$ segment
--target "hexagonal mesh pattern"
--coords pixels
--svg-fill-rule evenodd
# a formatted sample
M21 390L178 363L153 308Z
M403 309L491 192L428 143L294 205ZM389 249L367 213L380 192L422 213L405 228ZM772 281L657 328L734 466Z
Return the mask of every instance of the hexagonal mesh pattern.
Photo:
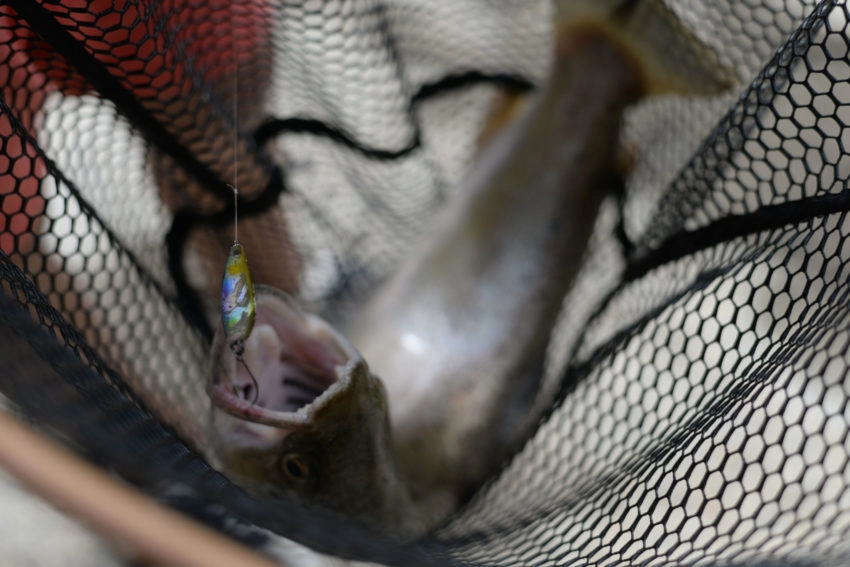
M461 183L496 94L526 92L546 76L552 7L546 2L323 0L273 3L23 0L0 5L0 279L7 308L1 322L48 364L57 388L40 387L20 373L0 379L1 389L31 415L56 426L83 447L149 489L166 479L193 485L202 500L218 502L237 517L329 552L398 564L538 565L843 564L850 556L850 254L849 126L850 122L850 6L831 0L670 1L670 8L739 75L739 88L715 97L652 99L626 114L624 145L639 148L624 194L605 203L582 273L565 300L538 399L542 417L533 436L458 515L422 542L399 548L332 518L283 502L256 501L237 494L196 455L205 448L203 371L209 334L210 283L233 233L230 183L239 171L240 229L261 280L298 292L307 306L334 321L389 273ZM11 306L27 307L26 325ZM0 364L16 354L0 348Z

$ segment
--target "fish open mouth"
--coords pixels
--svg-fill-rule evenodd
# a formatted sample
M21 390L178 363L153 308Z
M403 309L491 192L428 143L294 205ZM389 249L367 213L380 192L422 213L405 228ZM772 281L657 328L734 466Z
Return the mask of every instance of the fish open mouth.
M263 286L257 286L257 315L253 332L244 344L244 352L240 360L225 344L219 332L213 346L213 356L217 357L208 388L208 393L214 405L231 415L254 422L281 427L295 427L307 421L310 408L321 404L324 399L330 397L332 386L338 383L347 364L360 356L347 340L321 319L300 311L288 296L277 290Z

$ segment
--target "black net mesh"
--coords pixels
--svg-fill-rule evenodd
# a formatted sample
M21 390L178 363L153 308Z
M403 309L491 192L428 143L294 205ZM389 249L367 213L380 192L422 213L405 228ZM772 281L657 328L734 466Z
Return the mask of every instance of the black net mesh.
M192 486L199 501L218 503L218 512L333 554L395 564L541 565L686 564L838 565L850 559L850 315L847 127L850 122L849 8L842 2L670 0L670 8L736 72L741 84L732 92L710 97L655 97L627 113L623 145L637 149L624 194L605 202L582 273L563 303L536 404L543 417L531 438L458 515L416 545L398 546L345 520L287 502L249 499L203 461L208 403L203 384L212 297L232 234L233 63L238 64L238 150L240 235L269 253L252 257L257 279L296 292L308 308L336 321L392 270L461 183L496 98L524 94L544 79L550 58L552 7L544 1L450 2L372 0L238 3L222 2L22 0L0 4L0 280L3 292L2 390L27 414L63 432L80 450L152 491L169 481Z

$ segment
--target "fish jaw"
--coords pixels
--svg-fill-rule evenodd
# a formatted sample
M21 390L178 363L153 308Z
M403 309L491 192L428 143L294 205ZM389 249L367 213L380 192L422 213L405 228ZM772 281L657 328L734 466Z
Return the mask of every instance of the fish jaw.
M225 474L250 492L265 495L289 494L308 503L336 510L397 533L409 533L403 523L409 515L410 500L396 470L389 423L389 412L383 383L373 375L357 350L328 324L316 317L300 312L287 296L271 287L257 286L257 322L253 333L245 342L244 361L256 380L256 386L226 344L220 329L212 348L213 363L207 388L212 404L210 419L212 449Z
M247 421L288 429L296 429L308 426L317 407L335 398L337 393L347 387L345 365L362 361L360 354L330 326L317 317L301 312L288 296L272 288L258 286L256 329L244 342L241 360L227 348L226 338L220 329L215 338L212 349L213 366L207 388L208 395L217 408L233 416Z
M225 381L211 382L207 387L207 392L215 409L241 422L236 429L240 430L236 436L252 435L256 437L268 439L270 443L278 442L288 432L313 428L320 426L317 422L329 413L333 413L333 405L348 399L351 391L356 390L355 377L368 374L371 379L378 380L369 374L364 361L357 359L335 369L336 378L328 387L305 405L293 411L280 410L263 407L228 388ZM372 401L385 408L385 402L377 398Z

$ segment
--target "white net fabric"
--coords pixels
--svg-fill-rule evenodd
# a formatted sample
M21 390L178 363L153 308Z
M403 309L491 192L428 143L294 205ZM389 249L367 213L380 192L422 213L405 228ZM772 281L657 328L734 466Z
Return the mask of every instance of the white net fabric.
M15 374L0 381L3 391L36 418L70 428L69 436L117 470L135 470L142 486L168 479L195 483L200 493L241 518L326 551L405 565L453 560L470 565L754 564L842 564L850 525L850 323L847 234L850 102L848 7L842 2L759 0L732 2L670 1L670 8L737 73L735 91L712 97L658 97L627 113L623 144L637 150L623 196L605 202L582 275L566 298L538 399L543 418L531 439L455 518L419 545L398 549L343 523L285 504L290 515L281 520L280 506L232 495L225 479L211 473L179 443L202 450L207 403L202 380L209 331L204 316L204 265L213 257L198 243L201 236L233 234L227 182L233 178L231 13L245 61L239 63L240 184L246 221L268 215L287 227L300 262L297 290L305 305L334 321L385 278L460 187L497 95L528 92L543 81L550 61L551 7L546 1L313 1L229 5L225 2L93 2L81 9L73 1L24 1L0 5L0 260L1 288L35 317L29 328L10 309L4 322L74 389L46 388ZM292 252L277 240L265 240L270 265ZM127 394L157 417L119 412ZM50 350L44 328L61 343ZM177 433L149 433L160 423Z

